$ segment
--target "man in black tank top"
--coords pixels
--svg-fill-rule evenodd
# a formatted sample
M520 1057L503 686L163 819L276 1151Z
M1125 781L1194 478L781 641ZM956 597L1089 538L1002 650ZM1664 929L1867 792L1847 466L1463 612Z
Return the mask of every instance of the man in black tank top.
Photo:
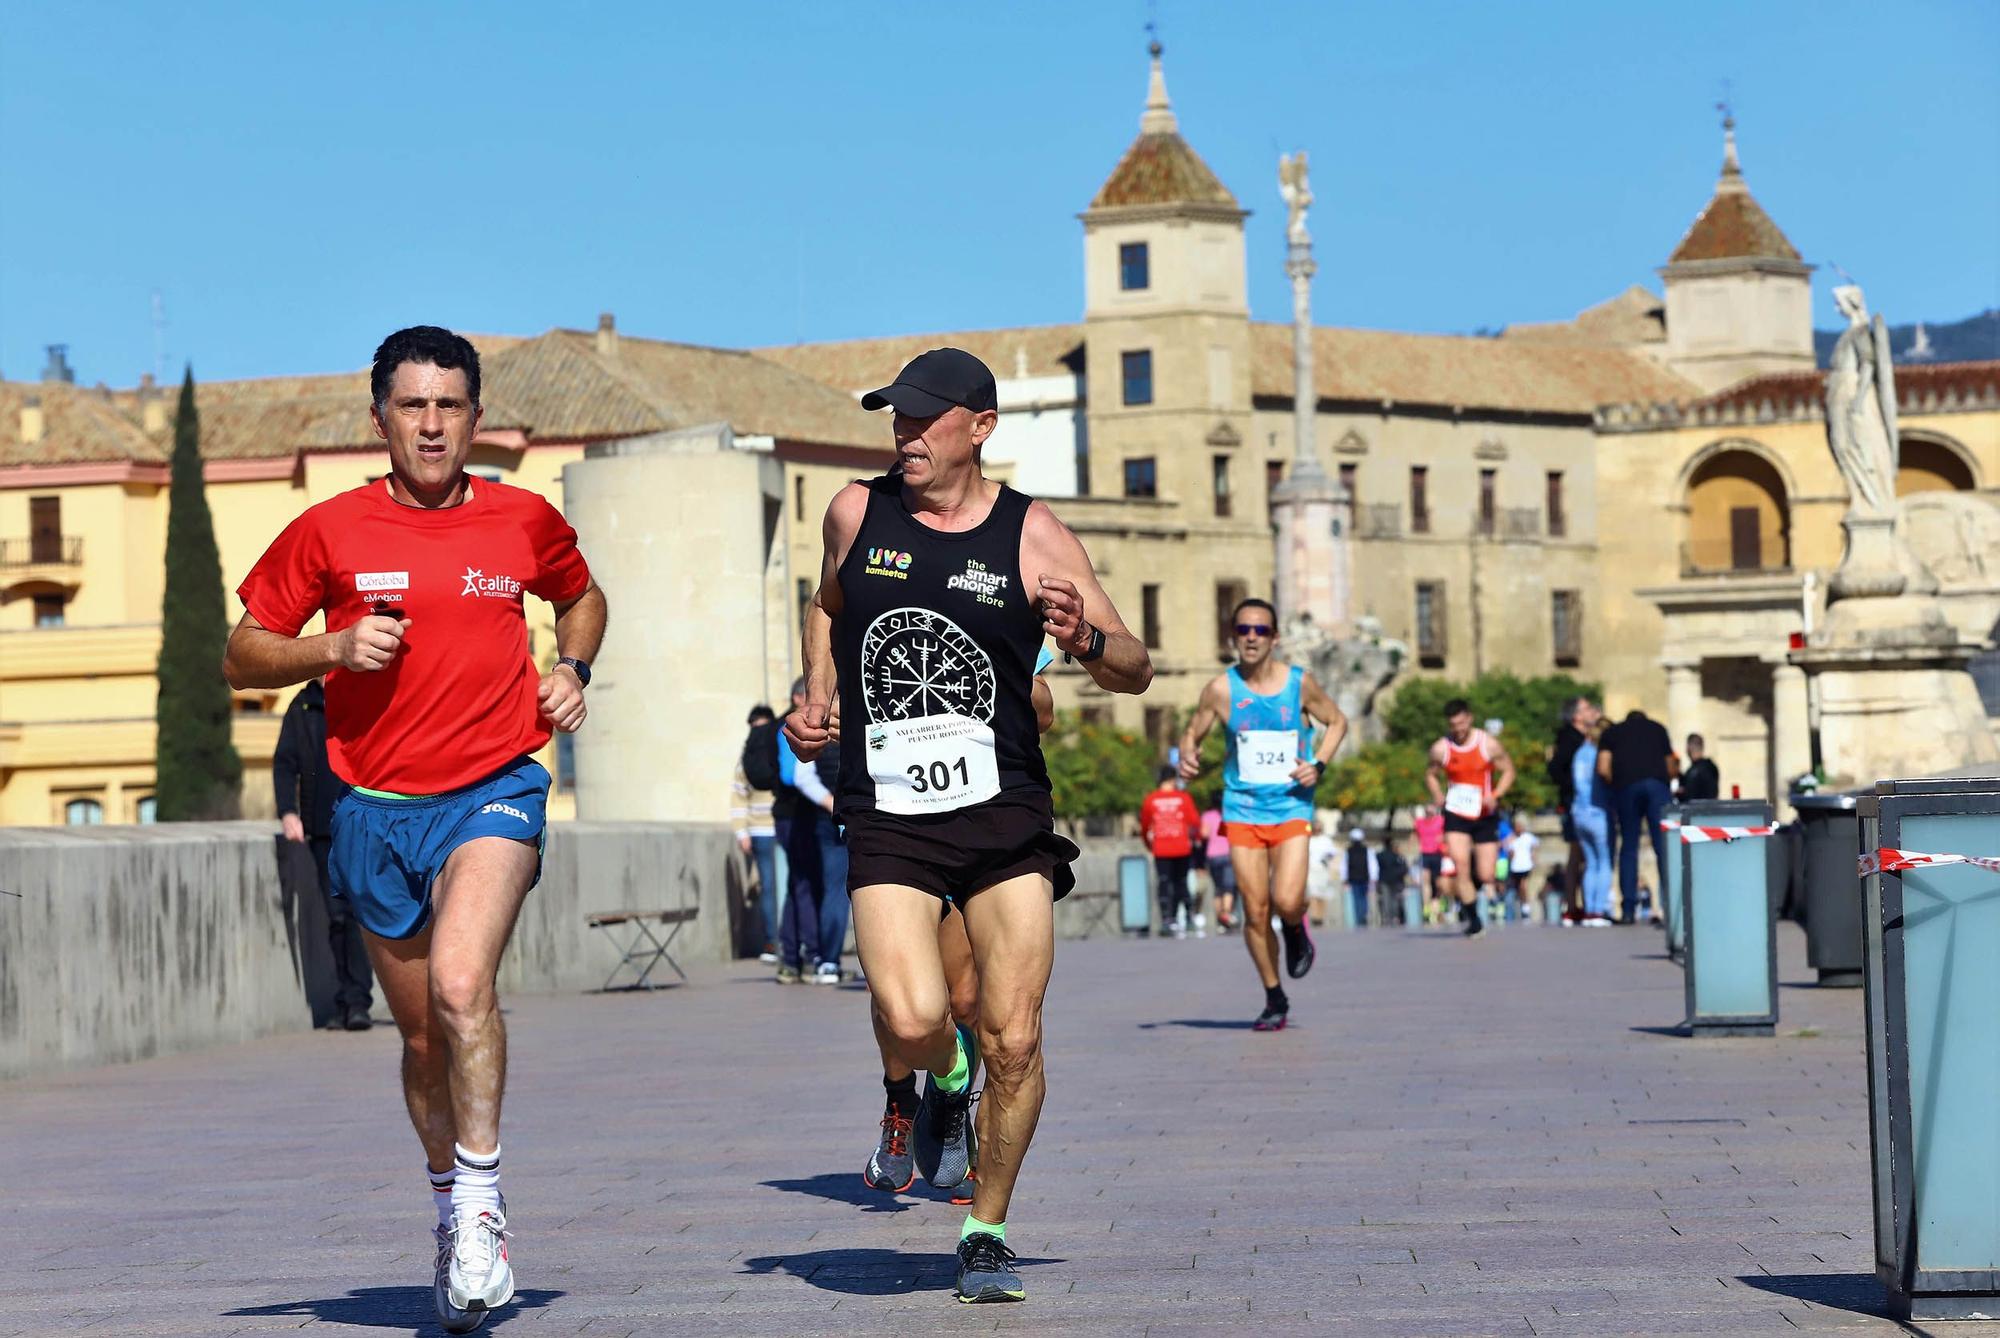
M930 1075L911 1136L917 1171L940 1186L965 1179L970 1078L968 1049L953 1024L937 931L945 900L961 909L979 980L976 1035L988 1077L976 1135L983 1149L972 1209L959 1238L959 1300L1020 1300L1025 1293L1005 1243L1007 1208L1045 1095L1040 1014L1053 960L1053 901L1070 890L1074 845L1056 834L1032 699L1035 658L1045 636L1110 692L1143 693L1153 674L1147 651L1120 621L1077 538L1043 505L981 475L980 452L999 419L993 375L976 357L942 348L911 361L891 385L862 398L866 409L893 406L898 466L883 478L847 485L827 509L821 579L803 629L808 702L785 721L795 752L808 759L826 745L831 702L838 691L844 744L837 813L848 829L854 927L880 1035L905 1063Z

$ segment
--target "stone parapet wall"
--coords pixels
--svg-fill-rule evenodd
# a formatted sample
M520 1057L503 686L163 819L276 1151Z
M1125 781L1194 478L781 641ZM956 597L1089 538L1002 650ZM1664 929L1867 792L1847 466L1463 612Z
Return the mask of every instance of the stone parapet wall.
M311 1028L311 1017L295 953L301 916L289 919L281 897L273 832L264 824L245 822L86 829L0 829L0 893L0 924L0 1078L75 1069ZM612 945L585 923L586 913L599 910L700 908L673 946L682 962L727 960L732 949L732 909L741 904L728 829L719 825L578 822L552 825L542 881L528 899L500 975L502 992L581 990L599 986L617 958Z

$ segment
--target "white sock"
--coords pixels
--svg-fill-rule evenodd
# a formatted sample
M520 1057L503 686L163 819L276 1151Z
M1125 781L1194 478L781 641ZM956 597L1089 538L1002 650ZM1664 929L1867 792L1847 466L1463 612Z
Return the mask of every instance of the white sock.
M431 1170L426 1162L426 1174L430 1184L438 1225L447 1229L451 1226L453 1189L457 1173L456 1166L441 1172Z
M451 1194L453 1209L475 1215L481 1211L501 1212L501 1197L499 1185L500 1151L498 1147L488 1153L474 1153L461 1144L455 1144L455 1176Z

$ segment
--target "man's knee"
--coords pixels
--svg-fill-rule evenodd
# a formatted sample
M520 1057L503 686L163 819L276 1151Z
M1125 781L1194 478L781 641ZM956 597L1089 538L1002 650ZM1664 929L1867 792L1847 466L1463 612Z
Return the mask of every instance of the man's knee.
M461 1033L479 1026L496 1008L496 997L492 979L476 969L453 968L439 969L434 963L430 979L430 992L433 1009L449 1031Z
M1029 1015L1009 1019L982 1034L982 1056L990 1081L1005 1086L1015 1085L1028 1078L1039 1068L1041 1061L1041 1030L1039 1017Z
M978 1010L977 975L968 971L964 977L951 983L949 1002L951 1016L957 1024L969 1027L976 1025Z
M892 997L879 993L875 997L874 1008L885 1032L897 1046L906 1050L924 1046L946 1028L956 1010L939 990L934 998L930 993Z

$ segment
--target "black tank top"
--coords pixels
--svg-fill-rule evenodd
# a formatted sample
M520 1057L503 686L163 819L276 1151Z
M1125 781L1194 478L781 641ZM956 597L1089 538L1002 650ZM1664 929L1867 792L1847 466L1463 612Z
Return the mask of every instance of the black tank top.
M869 495L865 517L837 573L843 605L832 632L844 739L838 803L841 811L872 809L905 815L948 814L1006 791L1049 786L1032 700L1033 671L1044 636L1040 614L1019 563L1023 523L1032 499L1003 485L986 520L967 532L941 532L923 525L905 508L899 477L886 476L866 482Z

